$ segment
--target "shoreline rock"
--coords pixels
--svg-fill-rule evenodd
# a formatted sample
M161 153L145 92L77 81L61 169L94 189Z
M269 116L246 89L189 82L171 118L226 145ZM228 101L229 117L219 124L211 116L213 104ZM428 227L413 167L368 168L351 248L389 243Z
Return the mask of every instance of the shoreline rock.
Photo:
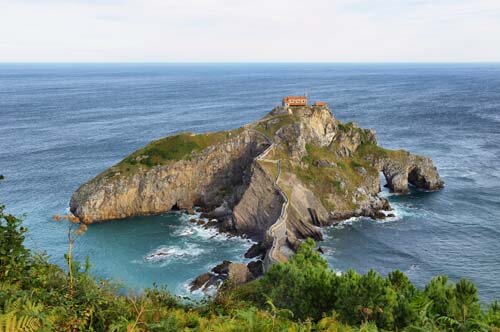
M226 281L234 285L243 284L261 275L259 272L262 268L262 264L256 262L252 264L249 263L250 267L242 263L236 263L225 260L213 268L208 272L201 274L192 281L189 286L189 290L192 292L200 290L204 292L213 286L217 286Z

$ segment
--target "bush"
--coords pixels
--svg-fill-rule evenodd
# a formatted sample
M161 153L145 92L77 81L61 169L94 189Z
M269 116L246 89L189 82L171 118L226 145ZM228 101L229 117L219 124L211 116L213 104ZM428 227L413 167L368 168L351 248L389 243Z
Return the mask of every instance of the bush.
M23 246L24 238L24 234L27 230L21 224L21 220L12 215L5 213L5 206L0 205L0 281L2 282L6 280L18 280L23 274L26 267L26 263L29 256L29 251Z
M231 292L241 301L246 301L263 308L266 298L279 309L291 310L294 318L300 321L311 319L318 322L318 327L323 326L332 316L341 323L359 327L363 330L369 331L378 328L391 331L488 331L500 326L500 304L496 301L488 307L485 313L481 311L477 290L473 283L463 279L455 284L449 282L447 277L441 276L432 279L424 290L419 290L413 285L405 274L399 271L392 272L387 277L383 277L373 270L362 276L351 269L339 276L329 268L327 262L318 254L314 241L306 240L300 247L296 255L292 257L288 263L273 265L263 278L252 283L250 288L247 284Z
M335 274L317 251L313 240L305 240L288 263L273 265L262 278L241 286L224 285L213 302L209 300L203 303L188 304L161 288L149 289L138 295L131 293L123 294L122 287L106 280L97 280L89 274L89 261L82 265L72 260L70 249L67 256L68 272L48 262L46 256L30 253L23 245L25 229L17 217L4 213L5 208L0 206L0 331L267 331L378 331L379 328L386 331L500 331L500 303L494 302L483 312L480 307L476 286L468 280L461 280L454 285L444 276L433 278L424 290L418 290L401 271L394 271L384 278L373 270L362 276L351 269L342 275Z
M333 294L329 292L332 281L333 275L328 267L328 263L317 254L314 241L310 239L303 243L297 252L291 259L289 264L277 264L271 267L267 274L261 279L262 288L267 290L267 294L274 304L279 307L288 309L293 312L296 318L301 319L312 318L316 320L320 319L324 313L329 311L334 300Z

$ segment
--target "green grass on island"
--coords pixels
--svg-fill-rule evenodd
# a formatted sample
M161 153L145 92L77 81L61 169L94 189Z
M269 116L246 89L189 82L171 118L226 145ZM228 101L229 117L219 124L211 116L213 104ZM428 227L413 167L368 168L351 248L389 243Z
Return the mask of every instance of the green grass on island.
M260 132L267 136L268 138L273 139L277 131L281 128L290 125L299 121L299 117L297 115L287 114L279 114L272 116L268 116L256 123L255 129Z
M302 158L302 165L293 167L293 171L321 201L325 207L332 212L336 208L349 209L353 209L354 205L350 197L343 197L346 195L350 196L360 187L364 180L365 176L361 170L375 177L378 173L364 158L355 157L348 157L342 158L337 156L334 152L331 147L321 147L308 144L306 146L307 155ZM345 202L348 206L341 207L336 206L334 202ZM341 199L336 200L333 196L341 196ZM319 165L319 162L328 163L324 166Z
M195 133L185 132L170 136L165 137L151 142L144 147L134 152L125 158L119 163L103 173L101 176L113 176L117 174L125 174L133 172L141 168L147 169L159 165L165 165L173 161L190 159L194 153L201 152L206 148L213 145L225 142L241 133L242 129L239 128L234 130L209 133L193 134Z

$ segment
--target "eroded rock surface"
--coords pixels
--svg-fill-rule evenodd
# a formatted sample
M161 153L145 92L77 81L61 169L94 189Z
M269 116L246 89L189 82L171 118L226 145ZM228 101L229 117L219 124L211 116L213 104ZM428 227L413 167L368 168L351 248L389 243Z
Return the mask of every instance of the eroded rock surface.
M190 154L188 158L177 160L171 160L164 164L155 165L150 167L140 164L135 164L133 169L123 170L124 166L120 164L106 171L82 186L74 194L70 203L70 209L72 213L87 223L106 220L127 218L132 216L156 214L174 209L181 209L192 210L193 206L215 207L220 205L226 200L232 201L239 200L244 179L254 158L267 147L267 143L260 133L251 130L243 130L197 153Z
M387 186L392 192L401 193L407 193L409 190L408 185L410 184L418 188L429 190L436 190L443 187L444 183L440 178L435 167L430 158L415 155L407 153L402 160L390 159L389 158L382 160L381 165L379 166L385 177L387 182Z

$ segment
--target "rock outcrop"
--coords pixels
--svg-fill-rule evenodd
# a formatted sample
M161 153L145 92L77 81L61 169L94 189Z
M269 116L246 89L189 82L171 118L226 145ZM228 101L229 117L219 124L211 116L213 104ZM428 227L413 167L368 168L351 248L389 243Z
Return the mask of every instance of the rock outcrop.
M400 150L388 150L378 146L374 131L360 128L354 123L343 124L334 117L328 107L278 107L262 119L237 130L199 135L185 133L159 140L134 153L81 187L74 193L70 205L71 212L86 223L159 213L174 209L192 210L195 205L201 207L223 230L250 237L260 242L259 249L266 251L263 270L273 263L286 260L294 251L302 239L310 237L320 240L322 235L320 227L354 216L385 217L381 210L390 210L389 201L378 196L381 187L380 173L384 174L391 192L408 193L409 185L425 190L436 190L444 186L431 159ZM259 269L254 263L251 274L246 266L232 265L237 282L251 277ZM212 273L212 278L208 275L201 276L197 284L210 284L220 279L218 274ZM225 274L232 276L230 269Z
M243 284L261 275L262 273L262 263L258 261L250 262L248 266L242 263L235 263L226 260L216 266L209 272L200 275L191 282L189 288L191 292L199 290L206 291L215 286L216 287L226 280L233 285L238 285Z
M443 186L443 182L438 175L435 167L430 159L425 157L413 155L409 153L406 153L401 160L388 158L383 160L379 168L383 173L387 182L387 186L392 192L403 193L407 193L409 190L409 184L421 189L430 190L434 190Z
M266 231L276 220L280 213L280 208L283 203L283 199L273 185L274 180L270 177L259 163L255 162L252 166L252 175L248 186L241 199L235 207L233 213L234 227L240 233L249 235L258 241L262 241ZM259 213L254 212L259 211Z
M264 137L258 132L251 130L242 130L229 133L200 152L191 153L188 157L178 160L171 160L151 166L138 162L134 164L127 162L130 157L111 169L106 171L81 187L74 194L70 203L70 209L72 213L87 223L115 219L120 219L140 215L147 215L160 213L174 209L192 209L194 205L210 207L215 207L223 204L225 200L233 201L239 199L244 179L254 158L262 152L268 145ZM188 140L192 134L185 134Z

